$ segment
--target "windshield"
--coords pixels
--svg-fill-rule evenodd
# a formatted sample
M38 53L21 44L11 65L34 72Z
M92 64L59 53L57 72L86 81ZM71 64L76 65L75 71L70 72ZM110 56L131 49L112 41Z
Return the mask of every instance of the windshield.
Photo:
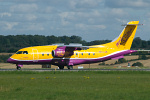
M19 51L15 54L28 54L28 51Z
M23 51L19 51L15 54L22 54Z

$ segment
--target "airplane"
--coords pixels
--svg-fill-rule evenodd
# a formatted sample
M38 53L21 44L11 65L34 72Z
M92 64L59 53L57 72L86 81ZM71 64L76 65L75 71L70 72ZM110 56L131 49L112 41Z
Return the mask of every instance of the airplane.
M48 64L55 65L59 67L59 69L64 69L64 66L67 66L68 69L73 69L74 64L75 65L84 64L89 64L94 63L101 62L113 59L119 59L124 57L124 55L134 53L132 52L136 52L136 50L130 50L138 25L140 25L139 22L140 21L131 21L124 25L125 27L118 37L111 42L104 44L100 45L84 46L83 46L79 44L71 44L67 45L61 44L57 44L41 46L36 46L23 48L19 50L6 61L9 63L17 64L16 65L18 70L20 70L23 65L26 64Z

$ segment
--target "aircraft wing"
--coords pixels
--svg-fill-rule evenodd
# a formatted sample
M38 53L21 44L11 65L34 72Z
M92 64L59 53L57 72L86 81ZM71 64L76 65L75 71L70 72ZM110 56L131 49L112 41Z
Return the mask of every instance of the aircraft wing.
M86 49L93 48L97 48L99 47L86 46L82 46L82 44L70 43L69 45L59 44L54 44L52 45L57 45L57 48L62 47L71 48L75 48L83 50Z
M96 47L85 46L81 46L71 45L63 45L65 46L63 47L70 48L75 48L83 50L85 49L94 48L98 48ZM62 47L64 46L57 45L59 46L56 47Z

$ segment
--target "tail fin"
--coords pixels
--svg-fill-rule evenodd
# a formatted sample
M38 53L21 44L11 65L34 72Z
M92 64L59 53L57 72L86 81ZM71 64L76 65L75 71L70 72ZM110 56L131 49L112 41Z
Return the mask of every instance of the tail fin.
M121 49L130 49L135 35L139 21L130 21L132 22L128 22L126 26L123 30L119 36L120 37L118 37L114 40L111 42L114 43L116 48Z

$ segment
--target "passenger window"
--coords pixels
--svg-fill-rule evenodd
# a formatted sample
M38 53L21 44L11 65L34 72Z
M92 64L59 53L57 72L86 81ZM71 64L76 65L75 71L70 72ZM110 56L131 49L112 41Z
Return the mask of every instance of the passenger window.
M44 53L41 55L44 56Z
M49 53L46 55L49 56Z
M95 53L92 54L95 55Z
M80 54L83 55L83 53Z
M22 51L19 51L15 54L22 54Z
M27 51L23 51L23 54L28 54L28 52Z
M90 55L90 53L87 54Z
M78 55L78 53L75 54Z

